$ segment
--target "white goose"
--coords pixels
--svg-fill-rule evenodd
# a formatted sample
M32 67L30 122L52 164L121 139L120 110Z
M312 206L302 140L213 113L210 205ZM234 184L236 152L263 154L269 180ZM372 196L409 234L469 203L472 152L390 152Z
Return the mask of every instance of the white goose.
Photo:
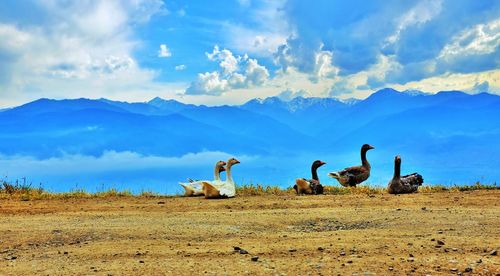
M204 194L203 191L203 183L206 182L210 183L213 182L220 182L220 173L226 170L224 166L226 165L226 162L222 161L218 161L215 165L214 174L214 180L212 181L204 180L194 181L190 179L187 179L191 182L189 183L179 182L179 183L185 190L185 196L199 196Z
M206 198L224 198L233 197L236 195L236 191L235 184L232 178L231 171L231 167L236 164L241 163L236 159L232 158L227 161L226 170L226 181L220 181L222 180L209 182L203 181L203 192Z

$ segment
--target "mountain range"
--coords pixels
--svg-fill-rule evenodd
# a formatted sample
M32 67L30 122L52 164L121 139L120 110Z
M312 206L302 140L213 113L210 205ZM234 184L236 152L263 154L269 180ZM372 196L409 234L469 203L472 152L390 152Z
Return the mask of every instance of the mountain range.
M235 168L235 179L241 183L292 185L296 177L309 177L311 162L319 158L328 163L320 174L321 181L328 185L339 185L326 177L326 173L359 163L359 148L366 142L377 148L367 154L373 168L369 184L385 185L391 176L394 156L400 154L403 161L403 171L423 173L426 183L437 184L470 183L474 181L495 182L500 178L500 171L496 168L500 163L500 96L486 93L470 94L458 91L445 91L434 94L411 91L401 92L387 88L374 93L366 99L345 101L333 98L308 98L298 97L286 102L277 97L252 100L242 105L232 106L200 106L156 98L144 103L131 103L100 99L93 100L87 99L61 100L41 99L16 107L0 111L0 166L0 173L12 178L27 177L56 190L69 190L77 186L93 190L103 183L133 190L144 189L170 193L178 191L176 183L187 178L210 178L213 164L218 160L190 158L200 155L223 159L232 156L241 157L242 164ZM129 153L138 158L126 164L118 158L118 165L108 161L105 169L69 169L66 173L52 163L78 166L82 158L90 158L97 163L111 153ZM161 162L145 162L149 158L160 158Z

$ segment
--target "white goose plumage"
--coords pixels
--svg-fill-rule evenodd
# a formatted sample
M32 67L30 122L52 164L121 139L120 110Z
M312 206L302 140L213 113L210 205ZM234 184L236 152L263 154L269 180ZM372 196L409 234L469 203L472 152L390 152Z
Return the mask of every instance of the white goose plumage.
M222 161L218 161L215 165L214 172L214 179L213 181L205 180L194 181L190 180L190 183L180 182L179 183L185 190L185 196L197 196L204 195L203 190L203 183L221 182L220 181L220 173L226 170L225 169L226 162Z
M236 195L236 191L235 184L232 177L231 171L231 167L236 164L241 163L237 159L232 158L227 161L226 170L226 181L221 181L203 182L203 192L206 198L220 198L233 197Z

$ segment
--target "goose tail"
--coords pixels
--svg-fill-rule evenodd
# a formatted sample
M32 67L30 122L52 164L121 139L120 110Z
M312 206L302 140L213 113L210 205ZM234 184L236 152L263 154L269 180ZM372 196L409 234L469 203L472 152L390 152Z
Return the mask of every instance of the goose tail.
M193 196L195 192L193 188L188 184L190 183L185 183L179 182L179 183L185 190L184 196Z

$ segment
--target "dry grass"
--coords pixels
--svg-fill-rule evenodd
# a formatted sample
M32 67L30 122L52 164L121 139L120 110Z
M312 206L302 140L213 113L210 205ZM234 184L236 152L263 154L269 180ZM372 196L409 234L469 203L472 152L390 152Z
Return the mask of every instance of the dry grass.
M55 193L44 190L41 186L35 187L31 184L21 183L18 181L12 184L5 181L0 181L0 199L15 199L23 201L34 200L57 199L84 198L102 198L125 197L142 197L146 198L163 197L172 197L163 195L150 191L143 191L139 194L134 194L128 190L120 191L114 188L106 191L91 193L81 189L68 192L59 193ZM277 196L294 195L296 191L291 187L283 189L277 186L269 186L257 184L249 184L245 185L237 186L236 190L237 196L254 196L273 195ZM484 184L477 182L473 185L458 185L447 187L441 185L423 186L419 188L419 193L457 192L480 190L494 190L499 189L496 183L492 184ZM386 188L362 185L357 187L324 186L324 193L328 195L354 195L363 194L367 195L386 194L387 192Z

